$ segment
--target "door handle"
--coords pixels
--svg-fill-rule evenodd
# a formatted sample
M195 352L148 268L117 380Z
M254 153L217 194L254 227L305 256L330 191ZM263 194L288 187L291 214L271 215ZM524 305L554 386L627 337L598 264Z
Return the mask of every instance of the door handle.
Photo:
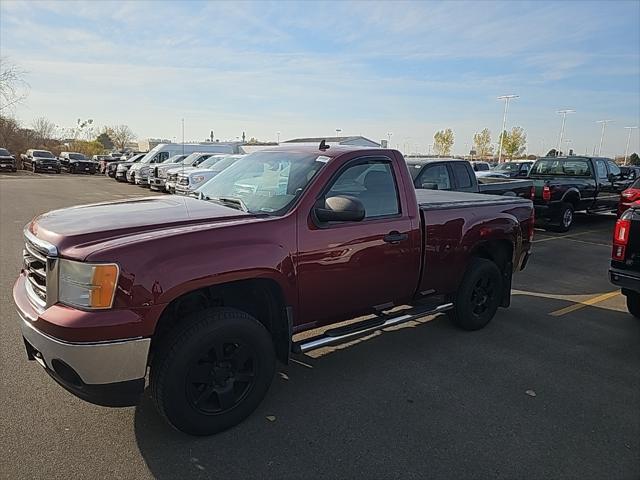
M400 242L408 239L408 234L406 233L401 233L397 231L392 231L383 237L384 242L392 244L396 244L400 243Z

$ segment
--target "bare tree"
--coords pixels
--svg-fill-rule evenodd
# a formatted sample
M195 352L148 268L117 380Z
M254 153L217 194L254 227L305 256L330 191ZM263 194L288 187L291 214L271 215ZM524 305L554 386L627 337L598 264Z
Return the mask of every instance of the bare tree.
M14 106L22 101L27 97L29 89L29 85L24 79L26 72L16 65L11 62L7 57L0 57L0 111Z
M32 128L38 141L45 142L54 138L57 126L55 124L44 117L40 117L35 119L32 123Z
M115 125L117 126L108 127L107 132L112 141L116 148L120 150L124 150L129 142L134 141L135 135L128 125Z

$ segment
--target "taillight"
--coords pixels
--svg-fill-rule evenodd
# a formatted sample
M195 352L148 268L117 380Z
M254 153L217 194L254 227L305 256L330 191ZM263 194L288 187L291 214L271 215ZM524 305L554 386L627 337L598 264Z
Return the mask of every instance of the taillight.
M543 200L546 201L550 201L551 199L551 190L549 186L545 185L543 188L542 195Z
M612 259L620 261L624 261L626 253L626 249L629 239L629 233L631 225L631 220L627 217L623 216L623 218L617 220L614 231Z
M530 192L530 198L532 201L535 200L536 189L535 186L532 186Z
M640 190L632 189L631 188L626 190L621 193L621 196L630 201L634 201L638 199L640 196Z
M535 210L536 209L532 208L529 224L529 242L532 242L534 237L535 221Z

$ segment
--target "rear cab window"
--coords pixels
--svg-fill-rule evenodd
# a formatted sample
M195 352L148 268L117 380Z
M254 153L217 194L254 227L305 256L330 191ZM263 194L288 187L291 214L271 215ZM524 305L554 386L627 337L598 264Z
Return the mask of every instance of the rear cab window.
M451 165L455 181L458 188L471 188L473 184L469 172L469 170L466 165L460 162L455 162Z
M590 166L588 161L583 159L541 159L536 162L530 171L530 175L549 176L566 176L589 177L592 175Z

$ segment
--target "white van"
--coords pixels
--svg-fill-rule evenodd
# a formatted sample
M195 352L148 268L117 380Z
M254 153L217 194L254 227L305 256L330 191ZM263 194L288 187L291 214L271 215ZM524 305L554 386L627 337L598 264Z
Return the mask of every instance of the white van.
M188 155L194 152L231 154L238 152L238 143L197 143L187 144L171 143L169 144L159 144L148 152L140 161L133 165L127 173L127 180L138 185L147 186L150 168L154 165L165 161L170 157L183 154Z

